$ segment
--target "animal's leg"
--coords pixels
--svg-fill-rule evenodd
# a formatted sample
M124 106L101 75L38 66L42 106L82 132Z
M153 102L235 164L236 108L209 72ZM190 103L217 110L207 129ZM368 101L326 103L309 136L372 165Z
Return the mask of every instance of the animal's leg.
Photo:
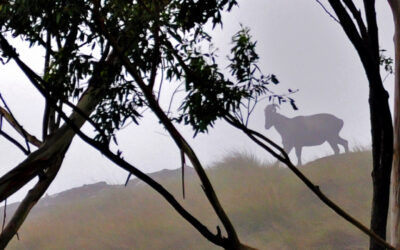
M338 146L338 143L335 141L328 141L328 142L333 150L335 155L339 154L340 150Z
M283 142L283 148L287 155L289 155L289 154L291 151L293 147L294 146L291 146L287 144L284 144ZM280 162L278 159L274 165L278 166ZM284 156L282 155L281 155L282 157Z
M293 147L294 146L286 145L284 143L284 151L285 151L287 155L289 155Z
M346 153L349 152L348 143L348 141L340 137L338 137L338 143L344 147Z
M293 147L293 146L286 144L282 145L285 146L283 148L285 152L289 155L289 154L291 151Z
M298 161L298 166L301 166L302 164L301 157L302 147L295 147L295 150Z

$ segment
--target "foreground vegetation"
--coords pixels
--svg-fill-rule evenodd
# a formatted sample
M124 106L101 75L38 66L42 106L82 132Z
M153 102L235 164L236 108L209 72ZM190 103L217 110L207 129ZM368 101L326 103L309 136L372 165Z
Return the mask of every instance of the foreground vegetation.
M79 188L61 194L56 197L48 197L43 200L28 218L19 232L20 240L14 238L10 244L8 249L218 249L206 240L180 217L159 195L139 181L131 181L128 187L101 184ZM260 249L364 249L368 247L368 238L335 214L324 205L286 168L269 166L248 155L234 154L215 164L207 171L223 204L244 242ZM352 153L326 157L312 162L301 168L325 193L345 209L367 225L369 216L371 191L370 173L372 168L370 152L354 152ZM186 197L183 201L179 171L158 173L157 178L191 211L216 232L217 219L201 191L200 183L196 176L188 172L186 179Z

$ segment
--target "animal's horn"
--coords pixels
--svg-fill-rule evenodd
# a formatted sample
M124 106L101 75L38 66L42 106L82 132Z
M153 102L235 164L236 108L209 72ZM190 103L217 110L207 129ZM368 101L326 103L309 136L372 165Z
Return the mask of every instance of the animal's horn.
M278 108L280 107L276 104L272 104L268 105L265 109L265 112L276 112L277 106Z

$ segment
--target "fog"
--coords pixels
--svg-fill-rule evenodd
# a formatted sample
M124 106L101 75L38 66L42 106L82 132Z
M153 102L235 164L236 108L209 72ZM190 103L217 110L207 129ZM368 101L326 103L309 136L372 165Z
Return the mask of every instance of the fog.
M357 146L368 146L370 142L370 133L368 99L368 85L362 65L354 49L341 28L321 7L316 1L262 0L239 1L239 7L224 15L224 25L213 30L209 29L213 37L215 46L219 48L220 62L225 67L227 63L225 59L229 52L231 36L240 29L240 24L250 27L252 36L257 42L257 50L261 58L259 65L264 72L276 74L281 83L271 88L274 92L284 94L289 88L300 90L291 96L295 100L299 110L294 111L290 105L282 105L279 112L289 117L319 113L330 113L344 120L344 126L340 134L344 138L349 141L350 148ZM166 168L178 168L180 156L176 146L151 112L145 112L139 126L132 124L118 133L117 138L125 159L145 172L152 172ZM77 137L68 152L60 172L48 191L50 194L74 187L103 180L111 184L122 184L128 175ZM239 131L231 127L222 121L218 121L213 129L206 134L201 134L193 139L193 131L188 127L179 126L180 130L190 142L204 165L209 166L229 154L240 152L253 154L262 161L273 161L273 158L257 146ZM1 82L0 91L17 118L28 131L40 138L43 107L44 103L42 98L12 62L5 66L1 65L0 76ZM384 1L378 1L377 6L381 48L386 49L386 55L393 57L392 36L393 32L392 19L388 4ZM2 161L0 174L6 173L26 157L5 139L0 138L0 154ZM265 99L257 107L250 121L249 125L280 144L280 137L274 129L265 130L263 110L268 103ZM17 47L22 59L39 72L44 57L41 50L25 48L21 42L13 40L13 45ZM320 146L303 148L303 162L334 153L327 143ZM393 76L388 76L385 81L385 86L392 97L393 90ZM19 200L27 188L14 195L10 200ZM294 152L290 153L296 163ZM87 126L84 131L92 131Z

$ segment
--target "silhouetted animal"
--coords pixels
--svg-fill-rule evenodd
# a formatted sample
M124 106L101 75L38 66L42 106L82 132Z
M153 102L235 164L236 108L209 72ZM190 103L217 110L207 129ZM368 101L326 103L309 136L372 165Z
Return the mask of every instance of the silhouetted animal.
M298 165L302 165L301 158L302 146L313 146L320 145L326 141L327 141L332 148L335 154L339 153L339 144L343 146L346 152L348 152L348 142L339 136L339 133L343 126L344 121L330 114L325 114L325 113L306 116L298 116L291 118L286 117L276 112L277 104L267 105L264 111L265 113L265 128L268 129L274 126L282 138L283 148L288 155L294 146L295 150L298 159Z

